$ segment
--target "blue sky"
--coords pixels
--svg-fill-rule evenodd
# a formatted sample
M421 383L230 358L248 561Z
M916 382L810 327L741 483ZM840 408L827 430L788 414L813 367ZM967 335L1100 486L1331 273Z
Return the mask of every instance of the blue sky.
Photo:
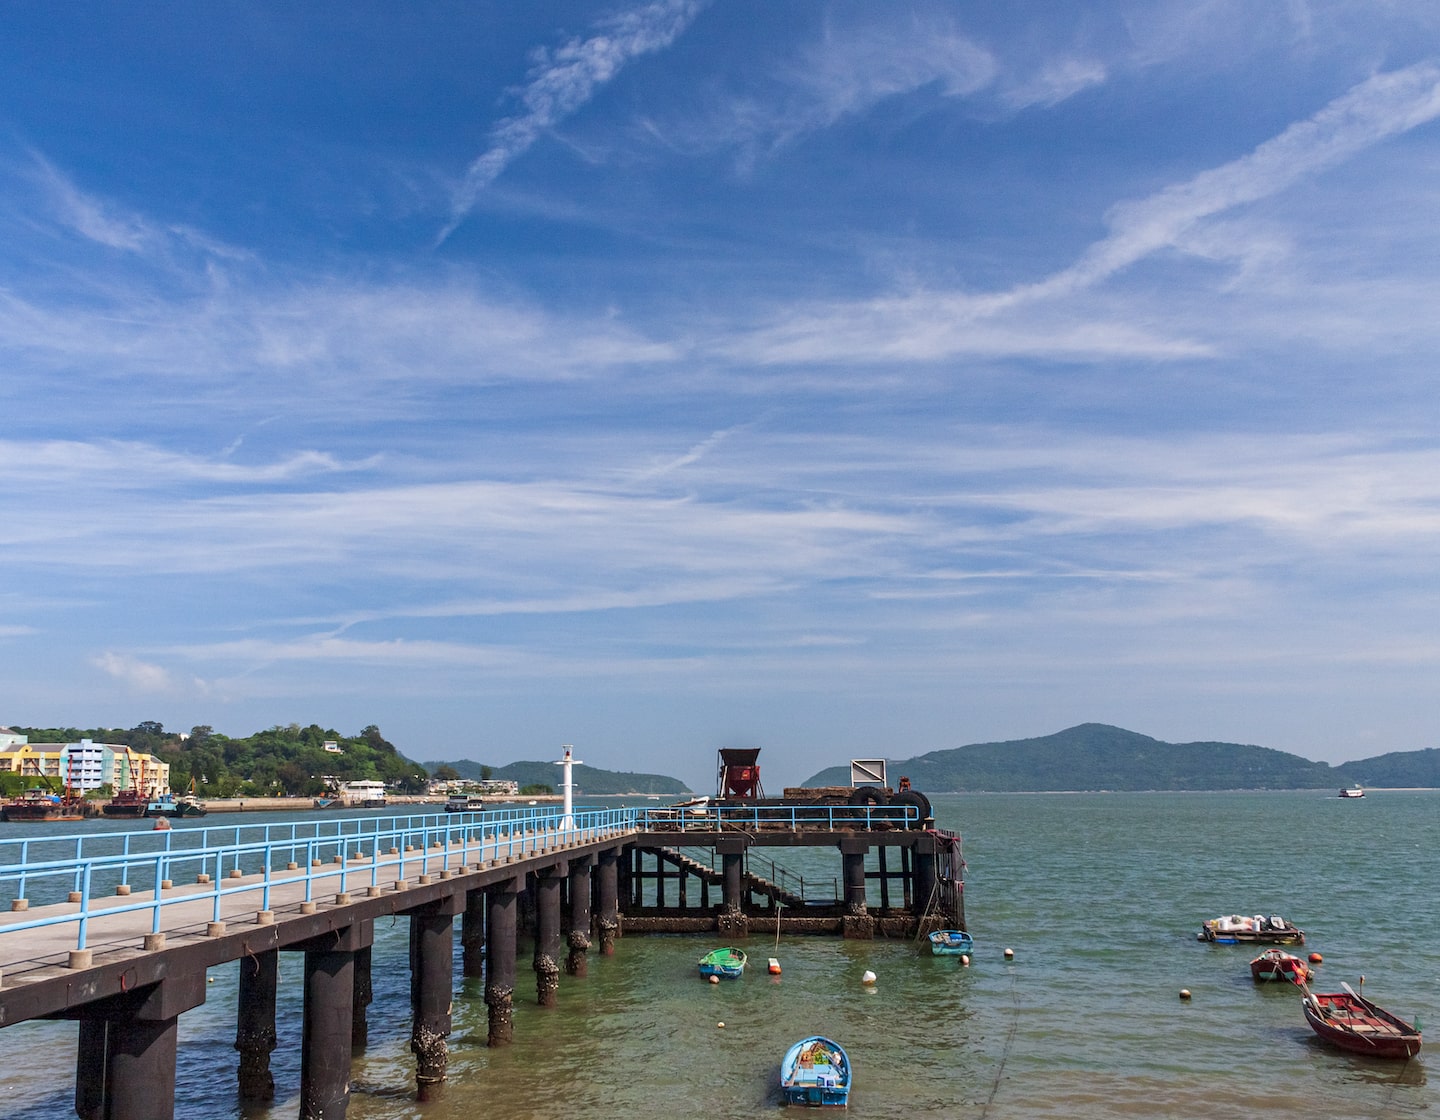
M372 722L412 758L545 759L567 742L591 765L669 773L710 789L718 746L758 746L771 789L852 757L898 757L1102 720L1166 739L1248 741L1331 762L1440 744L1440 389L1440 8L1427 0L937 3L474 3L7 5L0 21L0 723L211 726L234 736L297 720L353 733Z

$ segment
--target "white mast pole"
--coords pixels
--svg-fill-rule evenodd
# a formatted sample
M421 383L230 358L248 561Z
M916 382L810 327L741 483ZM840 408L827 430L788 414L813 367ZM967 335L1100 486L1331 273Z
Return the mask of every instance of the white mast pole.
M579 760L574 760L572 756L573 748L571 744L563 744L563 758L555 763L563 767L562 789L563 793L563 815L560 828L567 830L573 828L573 791L572 766L584 764Z

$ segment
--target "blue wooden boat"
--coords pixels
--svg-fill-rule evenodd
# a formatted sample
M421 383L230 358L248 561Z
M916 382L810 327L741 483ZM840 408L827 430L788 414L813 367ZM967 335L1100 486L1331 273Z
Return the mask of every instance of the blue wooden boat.
M811 1036L796 1043L786 1052L781 1064L780 1080L784 1103L817 1107L843 1107L847 1105L852 1073L847 1053L839 1044L823 1036Z
M714 976L728 979L739 978L743 973L747 960L746 954L738 948L726 947L711 951L699 960L699 972L702 977Z
M967 932L955 930L939 930L931 932L928 936L933 954L939 955L958 955L970 953L973 949L973 939Z

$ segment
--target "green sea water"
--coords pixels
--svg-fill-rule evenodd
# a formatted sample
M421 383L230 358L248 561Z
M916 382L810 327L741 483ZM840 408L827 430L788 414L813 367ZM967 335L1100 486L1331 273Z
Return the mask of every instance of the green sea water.
M752 965L743 979L710 986L699 979L695 961L717 941L686 937L625 937L611 958L592 953L587 978L561 977L559 1007L537 1008L523 945L512 1047L487 1049L483 981L456 977L448 1080L438 1101L415 1100L409 1030L406 922L377 923L369 1048L356 1058L349 1116L358 1120L774 1116L779 1058L792 1041L817 1032L846 1046L856 1074L849 1113L856 1117L1394 1117L1430 1115L1440 1101L1426 1074L1440 1043L1407 1064L1370 1060L1324 1048L1307 1028L1293 987L1252 983L1247 966L1253 950L1196 941L1200 921L1226 912L1281 914L1308 931L1304 951L1324 954L1316 990L1337 990L1343 979L1402 1016L1440 1024L1440 792L1372 791L1360 801L1327 793L957 795L933 797L938 823L965 836L967 916L978 947L970 968L908 942L787 937L755 927L747 945ZM298 1110L299 959L282 954L281 1044L272 1061L279 1093L272 1107L242 1111L234 1096L234 968L213 969L208 1003L182 1017L177 1117L291 1117ZM72 1115L74 1025L24 1023L0 1032L0 1114L22 1120ZM838 852L786 852L780 859L789 869L826 879L838 874ZM778 979L763 970L772 954L783 964Z

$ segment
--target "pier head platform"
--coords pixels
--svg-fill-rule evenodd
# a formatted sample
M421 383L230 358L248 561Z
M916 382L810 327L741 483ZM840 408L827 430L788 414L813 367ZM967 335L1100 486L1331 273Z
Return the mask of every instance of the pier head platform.
M563 977L584 978L592 953L613 954L616 938L650 932L714 934L742 941L751 929L854 938L916 936L933 928L965 928L960 837L937 828L917 804L811 804L777 800L565 812L550 806L468 813L327 818L286 823L51 835L47 825L0 840L0 1030L21 1030L36 1020L76 1021L75 1114L83 1120L150 1120L174 1116L178 1019L206 1000L208 968L240 962L235 1014L236 1094L243 1101L270 1101L276 1093L269 1055L280 1044L300 1048L299 1116L304 1120L334 1120L346 1114L352 1052L365 1046L375 920L407 918L410 943L410 1010L416 1093L422 1101L440 1092L445 1079L455 954L466 976L483 977L490 1047L513 1039L522 944L529 949L535 1003L553 1006ZM302 968L285 970L286 982L304 985L300 1023L276 1024L280 953L299 956ZM784 855L805 848L809 875L786 868ZM825 854L837 864L834 875L812 870Z

